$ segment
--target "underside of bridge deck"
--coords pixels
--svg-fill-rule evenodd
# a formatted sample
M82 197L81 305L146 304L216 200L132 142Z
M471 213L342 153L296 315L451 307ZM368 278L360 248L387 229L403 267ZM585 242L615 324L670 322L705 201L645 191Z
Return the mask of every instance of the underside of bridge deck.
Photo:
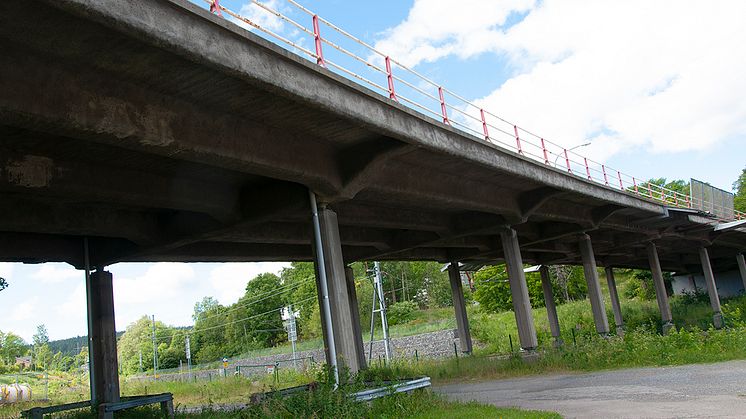
M344 80L184 1L119 1L70 1L3 2L0 8L0 165L0 260L28 262L63 261L82 267L82 237L90 237L92 263L102 265L120 261L252 261L312 259L307 187L338 214L345 260L377 259L493 262L503 257L500 233L510 226L517 232L524 261L534 263L579 263L578 236L590 235L599 265L646 267L645 243L655 240L664 270L686 271L699 266L698 248L708 246L715 269L736 268L735 254L746 249L743 229L713 231L716 221L693 211L669 210L659 204L573 176L469 136ZM30 12L35 16L33 25L21 17Z

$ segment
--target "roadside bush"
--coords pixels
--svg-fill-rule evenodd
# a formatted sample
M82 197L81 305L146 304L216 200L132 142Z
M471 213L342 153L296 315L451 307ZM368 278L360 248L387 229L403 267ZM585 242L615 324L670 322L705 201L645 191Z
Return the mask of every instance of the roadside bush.
M403 301L395 303L388 307L388 311L387 312L389 325L396 325L406 323L414 319L416 310L418 310L418 306L415 302L409 301Z

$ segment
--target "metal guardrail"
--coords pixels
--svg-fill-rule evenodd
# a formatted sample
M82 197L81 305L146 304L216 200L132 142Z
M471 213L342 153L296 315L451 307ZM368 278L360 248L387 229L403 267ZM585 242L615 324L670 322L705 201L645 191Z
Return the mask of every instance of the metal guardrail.
M588 158L521 127L483 108L410 68L301 5L296 0L285 0L294 10L309 16L309 28L265 3L253 0L247 4L257 7L256 13L263 13L262 18L288 24L298 35L310 37L314 46L313 50L303 47L304 39L294 41L269 29L250 19L221 5L219 0L202 0L208 4L211 12L234 21L276 41L290 50L313 61L322 66L429 117L490 143L544 164L564 171L566 175L578 177L646 199L656 201L665 205L683 208L711 208L720 214L731 213L722 206L715 203L695 201L692 196L650 183ZM733 217L738 220L746 219L746 213L733 210ZM359 54L368 54L367 59Z
M431 382L430 377L423 377L423 378L412 380L378 388L366 390L349 395L357 401L368 401L395 393L410 392L417 389L426 388L431 386Z

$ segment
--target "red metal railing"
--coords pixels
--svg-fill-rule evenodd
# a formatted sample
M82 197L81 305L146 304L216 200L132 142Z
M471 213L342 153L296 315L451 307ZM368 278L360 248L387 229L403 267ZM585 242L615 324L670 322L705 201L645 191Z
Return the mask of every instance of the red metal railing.
M243 23L259 31L259 35L288 46L290 50L315 61L319 65L357 82L393 100L464 132L474 135L488 142L558 169L560 158L564 163L561 168L569 175L580 177L613 188L617 183L620 190L643 198L655 200L668 206L703 209L723 220L746 220L746 214L711 202L702 202L685 193L681 193L649 182L641 182L634 177L590 159L506 120L482 108L398 61L304 7L294 0L285 0L294 10L309 16L310 29L267 5L255 0L250 1L273 19L279 19L298 31L297 36L306 36L313 40L315 52L303 47L305 38L295 41L276 33L225 7L214 0L204 0L210 7L210 11L222 15L221 11L239 23ZM386 85L381 84L385 78Z

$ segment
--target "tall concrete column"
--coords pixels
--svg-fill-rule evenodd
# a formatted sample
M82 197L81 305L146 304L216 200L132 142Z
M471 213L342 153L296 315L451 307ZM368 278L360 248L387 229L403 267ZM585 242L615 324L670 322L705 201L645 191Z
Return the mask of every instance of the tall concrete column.
M699 254L709 297L713 313L713 323L715 327L719 329L723 326L723 322L720 302L710 260L708 250L704 247L699 247Z
M367 368L364 349L363 342L358 303L357 299L355 282L353 270L350 266L346 266L345 271L350 309L353 319L353 332L357 349L356 353L358 357L359 368L363 369Z
M462 353L472 354L472 342L469 328L469 324L463 292L460 272L458 266L458 262L451 262L448 271L456 320L459 339Z
M592 310L596 329L599 334L608 334L609 330L608 319L606 313L600 286L595 258L590 237L586 234L580 235L579 248L583 264L584 274L586 280L588 291L588 297L591 303Z
M605 272L614 316L617 334L619 336L624 336L624 324L620 304L619 298L614 276L613 268L609 266L605 267Z
M555 341L555 346L561 346L562 342L558 318L551 285L549 270L547 266L542 265L540 268L540 273L546 310L551 333Z
M520 249L516 231L509 228L501 233L501 238L506 266L508 274L513 306L518 330L520 345L523 350L532 350L536 348L538 344L525 277Z
M736 256L741 278L744 286L744 291L746 294L746 261L743 253L740 253Z
M647 250L651 273L653 277L653 281L655 289L657 302L661 313L662 327L662 332L665 334L673 327L671 311L666 290L656 246L653 242L647 242Z
M343 361L351 373L355 373L365 366L358 361L365 358L360 352L363 343L358 344L355 331L360 329L358 320L356 329L348 284L342 252L336 212L320 204L318 211L324 260L326 266L317 266L317 270L324 269L326 274L331 312L332 326L337 358L340 365ZM325 347L328 348L328 338L325 338ZM328 331L322 328L322 332L327 335Z
M95 390L94 398L96 402L94 407L102 403L120 402L117 349L112 278L111 273L99 269L90 275L90 279L87 283L87 291L90 297L88 313L91 317L89 334L91 342L91 351L89 358L93 367L91 373L92 384Z

